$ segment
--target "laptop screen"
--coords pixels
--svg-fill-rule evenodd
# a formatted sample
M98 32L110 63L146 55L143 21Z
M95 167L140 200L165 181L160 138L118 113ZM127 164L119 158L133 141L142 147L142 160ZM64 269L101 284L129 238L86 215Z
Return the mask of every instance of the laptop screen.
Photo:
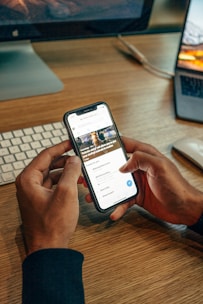
M181 41L178 57L177 64L178 67L191 70L199 71L203 72L203 14L203 0L191 0L188 9Z

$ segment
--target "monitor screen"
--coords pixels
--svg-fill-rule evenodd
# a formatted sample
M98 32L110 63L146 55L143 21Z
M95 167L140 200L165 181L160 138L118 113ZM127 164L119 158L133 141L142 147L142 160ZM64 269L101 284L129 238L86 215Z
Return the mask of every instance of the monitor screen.
M0 88L0 100L8 98L1 92L8 83L11 88L11 79L13 78L15 87L16 77L13 72L14 68L22 67L22 62L28 65L29 58L26 59L26 52L20 57L20 52L32 46L27 44L27 41L46 41L64 39L70 39L92 37L96 37L128 33L129 34L135 33L146 29L152 8L154 0L55 0L1 0L0 5L0 43L0 70L0 74L4 75L4 82ZM33 95L27 86L26 93L20 94L16 90L21 86L17 84L16 89L14 86L14 93L7 99ZM35 66L36 72L39 68L36 69L37 63L42 63L40 59L36 57L32 69L32 78L35 73L33 69ZM11 70L7 74L5 62L11 62ZM59 80L56 91L62 89L62 85ZM20 60L18 64L14 62L18 56ZM15 71L17 76L20 82L19 71ZM31 69L26 66L26 74ZM42 79L46 79L47 76L43 74ZM24 81L22 78L22 84L25 88ZM30 75L26 75L27 82ZM33 56L35 55L33 50Z

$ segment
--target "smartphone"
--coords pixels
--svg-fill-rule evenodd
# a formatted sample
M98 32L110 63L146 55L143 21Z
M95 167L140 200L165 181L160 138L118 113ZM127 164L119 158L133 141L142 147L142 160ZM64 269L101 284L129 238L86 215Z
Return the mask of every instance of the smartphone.
M120 173L119 168L126 163L127 157L116 126L107 103L103 102L96 102L96 103L77 109L68 112L64 114L64 123L66 127L75 152L80 158L82 162L82 170L90 191L91 195L96 207L100 212L104 212L117 205L125 202L136 196L138 192L138 188L135 179L131 173Z

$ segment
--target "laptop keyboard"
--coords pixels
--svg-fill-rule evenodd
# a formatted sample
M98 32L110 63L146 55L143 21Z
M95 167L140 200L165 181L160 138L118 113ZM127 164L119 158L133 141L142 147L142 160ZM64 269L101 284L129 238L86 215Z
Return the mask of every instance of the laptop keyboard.
M203 98L203 79L194 78L194 77L185 76L181 75L180 78L181 78L181 82L182 94L187 96L191 96L201 98Z
M39 152L48 147L56 144L67 139L68 137L67 131L62 122L56 122L54 123L46 124L29 128L20 129L2 133L0 133L0 185L3 185L14 182L17 176L30 162Z

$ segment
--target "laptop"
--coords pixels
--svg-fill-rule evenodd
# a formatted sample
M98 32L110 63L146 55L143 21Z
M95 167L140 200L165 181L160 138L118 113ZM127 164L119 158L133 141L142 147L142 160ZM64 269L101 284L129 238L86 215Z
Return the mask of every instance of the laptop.
M182 34L175 68L174 85L175 108L176 116L179 118L203 123L203 0L190 0L188 4L185 21Z

